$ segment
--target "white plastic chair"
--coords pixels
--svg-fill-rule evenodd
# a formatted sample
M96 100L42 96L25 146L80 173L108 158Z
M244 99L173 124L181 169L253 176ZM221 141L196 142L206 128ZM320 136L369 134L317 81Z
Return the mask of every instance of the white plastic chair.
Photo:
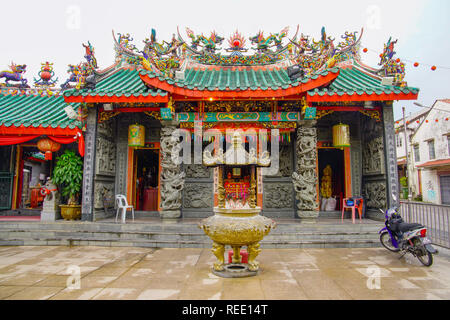
M117 222L118 215L120 210L122 210L122 223L125 223L125 219L128 209L131 209L133 221L134 221L134 208L132 205L128 205L126 197L123 195L119 194L115 196L115 198L117 206L117 210L116 215L115 222Z

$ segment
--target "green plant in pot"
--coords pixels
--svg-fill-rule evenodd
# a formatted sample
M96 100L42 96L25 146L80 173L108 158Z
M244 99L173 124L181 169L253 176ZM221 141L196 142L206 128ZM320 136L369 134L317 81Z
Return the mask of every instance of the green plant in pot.
M83 174L83 162L80 156L76 155L74 151L70 150L66 150L61 156L57 157L57 161L53 171L53 175L52 179L55 184L59 186L62 196L68 200L67 205L60 205L61 211L61 216L66 220L75 220L81 218L81 205L79 205L77 199L81 191Z
M408 199L409 192L408 191L408 181L406 177L405 176L400 178L400 183L402 186L403 197L404 199Z

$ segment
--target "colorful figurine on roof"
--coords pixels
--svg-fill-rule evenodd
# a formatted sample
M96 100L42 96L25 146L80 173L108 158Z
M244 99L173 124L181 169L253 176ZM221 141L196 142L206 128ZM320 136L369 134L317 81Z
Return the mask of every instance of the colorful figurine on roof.
M222 44L224 38L218 35L215 31L211 32L211 34L209 38L205 37L203 34L199 35L196 36L192 30L188 28L186 28L186 32L189 37L191 40L191 46L194 50L198 50L198 47L202 47L202 53L208 53L212 54L217 53L215 52L222 49L217 47L217 46Z
M263 31L259 31L257 35L254 36L249 38L252 44L256 44L256 48L253 49L259 53L268 53L270 52L270 48L275 47L277 48L277 51L282 49L283 48L282 43L282 39L287 36L288 30L289 32L289 27L285 27L280 33L271 34L266 38L265 39Z
M56 83L58 80L58 78L54 79L51 78L53 78L55 74L53 70L53 63L45 62L46 63L41 63L41 69L38 74L39 78L39 79L34 78L34 83L35 87L50 88L54 87Z
M246 52L249 50L245 48L245 38L236 30L234 34L230 36L228 40L229 48L225 49L227 52L231 52L230 56L235 57L233 56L242 57L242 52Z
M403 81L405 76L405 66L403 62L399 59L394 59L394 55L397 53L394 50L394 46L397 42L397 40L394 41L393 42L391 36L388 41L384 46L384 50L380 55L380 60L379 65L382 66L378 73L385 77L393 77L393 85L395 85L403 87L407 85L407 83Z
M305 76L309 76L315 73L321 72L328 68L332 68L340 62L355 58L359 59L359 48L363 30L362 28L359 38L355 37L358 32L345 32L345 35L340 37L345 41L340 42L336 47L334 44L335 39L327 36L324 26L321 30L321 40L317 41L314 40L310 41L308 36L301 35L300 39L297 42L296 38L290 40L295 47L292 59L303 69Z
M94 54L94 49L88 41L88 45L82 44L85 49L86 49L85 58L88 62L82 62L77 65L69 65L68 73L70 74L69 78L61 85L61 89L65 90L69 88L74 88L78 90L83 89L91 89L95 88L95 81L96 83L95 75L95 71L98 67L97 65L97 61ZM71 82L76 82L75 86L70 85Z
M93 47L88 40L88 45L82 44L86 51L84 56L86 59L91 69L96 69L98 68L97 61L95 57L95 52Z
M138 51L137 47L133 44L131 44L131 41L133 41L133 37L132 39L129 33L125 34L118 33L119 36L118 43L125 48L131 51L138 52Z
M10 70L5 70L0 72L0 79L5 77L5 83L3 84L0 83L0 86L10 87L29 88L28 81L23 76L23 75L26 71L26 65L17 65L13 63L15 62L11 62L11 65L9 66ZM20 84L10 84L9 81L20 82Z
M177 52L179 48L183 45L183 41L177 40L174 34L170 43L165 41L161 44L157 42L155 29L152 29L150 39L144 40L145 46L143 51L141 51L143 56L141 62L143 67L148 70L163 74L166 76L173 78L174 74L174 71L180 67L180 59Z

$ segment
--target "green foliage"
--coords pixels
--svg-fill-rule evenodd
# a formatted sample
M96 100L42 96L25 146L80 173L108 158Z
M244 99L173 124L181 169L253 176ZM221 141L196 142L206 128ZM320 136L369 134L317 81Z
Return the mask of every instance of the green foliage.
M82 185L83 171L83 162L80 156L76 155L74 151L66 150L64 154L57 158L56 166L53 171L53 175L52 179L55 184L59 186L63 197L69 197L69 204L77 204L75 199L81 190Z
M404 187L408 187L408 182L406 177L401 177L400 180L400 184Z
M423 198L421 194L418 195L412 200L417 201L421 201L419 202L423 201Z

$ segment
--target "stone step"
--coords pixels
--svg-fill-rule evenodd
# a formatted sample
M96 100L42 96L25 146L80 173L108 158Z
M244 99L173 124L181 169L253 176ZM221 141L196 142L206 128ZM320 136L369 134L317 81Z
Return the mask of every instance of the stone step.
M117 240L87 239L74 238L70 239L59 239L49 238L47 239L32 240L26 239L16 239L0 240L0 246L16 246L20 245L31 246L42 246L46 245L53 246L63 245L68 246L84 246L82 245L97 246L126 247L143 247L166 248L211 248L212 240L202 242L194 241L181 241L177 242L169 241L151 241L127 240L129 241ZM333 241L327 240L311 240L309 241L283 241L261 242L261 248L324 248L363 247L381 247L380 241L370 240L360 240L356 241L340 240Z
M137 239L148 240L155 240L182 241L186 240L193 241L202 241L209 238L204 233L158 232L92 232L72 231L50 230L33 231L25 230L2 230L0 233L0 239L28 239L55 238L67 239L76 238L86 238L112 240L133 240ZM262 240L267 242L274 241L301 241L308 240L329 239L330 241L339 240L368 239L376 239L379 237L377 232L321 232L319 233L301 232L295 233L271 233Z
M119 246L168 247L211 247L212 242L198 227L198 223L129 223L125 224L106 222L60 221L56 222L0 222L0 245L86 245ZM353 224L341 224L339 219L334 223L325 224L281 223L261 242L262 247L283 248L318 247L362 247L379 246L378 230L384 225L379 223Z
M154 231L177 231L182 230L186 232L195 232L200 230L197 223L176 223L172 224L156 223L148 223L144 224L136 223L128 223L124 224L118 223L79 222L68 221L53 222L0 222L0 230L9 229L15 229L22 228L32 230L48 230L52 229L65 230L102 231L118 232L135 231L151 232ZM381 223L361 223L357 222L356 224L342 223L339 219L335 223L325 224L291 223L278 223L273 232L287 232L310 231L330 230L342 232L347 231L370 231L379 230L385 225Z

